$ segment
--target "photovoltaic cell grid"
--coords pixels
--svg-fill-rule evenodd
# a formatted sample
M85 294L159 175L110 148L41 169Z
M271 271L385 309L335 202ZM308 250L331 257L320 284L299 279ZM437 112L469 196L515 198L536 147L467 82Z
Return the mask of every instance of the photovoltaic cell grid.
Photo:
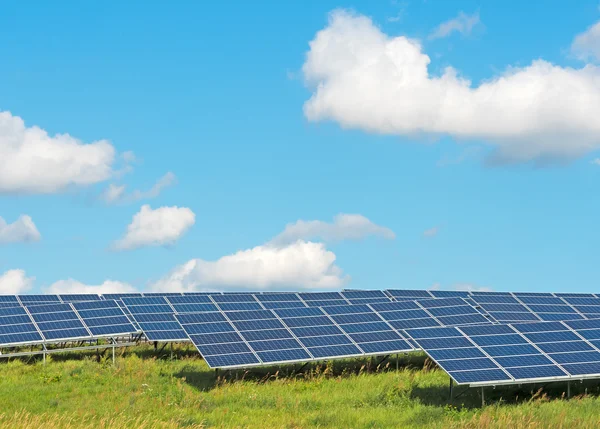
M101 301L74 302L72 305L91 333L94 337L127 335L135 333L139 330L132 324L123 311L114 300L104 300Z
M324 359L390 353L413 350L412 346L402 336L376 315L374 311L366 305L319 308L312 307L248 311L233 311L218 313L179 314L175 316L184 328L195 345L211 367L240 367L291 362L301 362Z
M133 318L144 334L149 341L187 341L188 337L185 332L175 318L173 308L163 296L152 296L148 297L143 297L121 298Z
M79 317L70 305L65 303L53 304L33 305L27 306L27 310L33 319L39 330L45 339L49 341L80 339L88 339L92 337L91 333L88 331Z
M8 307L6 308L0 308L0 346L9 346L29 344L35 344L44 342L44 340L33 323L25 308L21 307Z
M572 321L526 323L511 325L497 325L420 329L406 331L458 384L482 385L550 380L563 380L587 378L596 378L600 376L600 320L574 320Z

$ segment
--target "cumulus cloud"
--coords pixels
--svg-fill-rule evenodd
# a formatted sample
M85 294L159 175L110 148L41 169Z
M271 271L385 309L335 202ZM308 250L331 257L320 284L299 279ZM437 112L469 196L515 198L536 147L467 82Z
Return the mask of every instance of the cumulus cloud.
M496 149L489 161L496 163L535 161L539 164L563 162L600 148L600 123L597 119L600 108L600 69L592 65L577 69L557 66L543 60L536 60L526 67L509 67L507 71L475 86L450 66L439 76L430 75L428 68L431 60L424 52L419 42L403 36L393 37L385 34L367 17L339 10L331 13L328 25L314 36L302 70L306 81L315 91L304 106L305 116L311 121L332 120L347 128L357 128L369 132L399 135L448 135L457 139L482 141Z
M101 140L86 144L67 134L59 134L51 136L44 130L36 126L27 127L21 118L5 111L0 113L0 193L14 193L45 194L59 192L71 186L86 186L104 181L112 177L115 173L113 166L115 158L115 149L107 140Z
M395 234L391 229L377 225L364 216L357 214L340 214L335 216L332 223L316 220L309 221L299 220L292 224L288 224L283 231L272 240L270 244L275 245L284 245L292 243L298 240L312 240L317 239L323 241L357 240L370 236L378 236L387 239L395 239Z
M41 236L30 216L25 215L21 215L16 221L9 225L1 216L0 219L0 244L23 242L35 242L40 240Z
M45 293L58 294L82 293L87 294L123 293L127 293L136 292L136 289L132 286L130 284L118 281L108 280L99 285L88 285L73 279L68 279L66 280L61 280L54 283L45 289Z
M148 246L161 246L172 245L184 235L195 224L195 215L191 209L183 207L171 206L173 207L161 207L153 210L149 205L143 205L138 213L134 215L132 222L128 226L125 235L114 243L114 250L128 250Z
M583 32L577 35L571 45L571 53L583 61L600 61L600 20Z
M14 269L5 272L4 274L0 275L0 294L8 294L12 295L25 293L32 288L35 278L33 277L27 277L25 271L20 269Z
M470 35L474 27L481 23L480 19L479 12L476 12L471 15L466 14L461 11L456 17L442 23L429 35L429 39L433 40L434 39L445 38L456 32L460 33L464 35Z
M326 249L324 244L300 240L283 247L263 245L237 252L214 261L208 261L200 259L193 259L177 267L164 278L153 284L152 289L159 291L244 290L284 289L338 288L344 285L349 279L335 263L336 257L334 253Z
M135 190L129 194L126 194L126 185L120 185L110 184L101 195L101 199L108 204L123 203L130 203L145 199L155 198L166 188L173 185L176 181L176 177L172 172L168 172L157 181L149 190L145 191Z

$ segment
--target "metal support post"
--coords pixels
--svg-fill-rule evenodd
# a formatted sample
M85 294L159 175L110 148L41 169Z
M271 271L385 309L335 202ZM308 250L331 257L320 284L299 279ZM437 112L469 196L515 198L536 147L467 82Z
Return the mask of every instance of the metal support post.
M114 341L113 339L112 355L112 362L114 366L115 363L115 346Z
M171 342L170 345L170 360L173 360L173 342Z
M484 391L484 387L481 387L481 391L482 407L486 406L485 405L485 400Z
M453 398L453 380L454 379L450 378L449 385L449 400L451 401Z
M396 371L398 371L399 367L399 354L396 354Z
M567 398L570 398L571 396L571 384L569 380L567 383Z

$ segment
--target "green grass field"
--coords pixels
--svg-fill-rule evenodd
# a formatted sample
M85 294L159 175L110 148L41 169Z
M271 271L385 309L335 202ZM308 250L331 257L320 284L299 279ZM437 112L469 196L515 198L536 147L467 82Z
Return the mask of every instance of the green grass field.
M571 400L564 399L565 384L486 389L487 405L482 408L478 390L472 389L452 401L448 401L448 375L432 367L422 355L400 357L400 368L397 372L395 359L374 368L375 361L369 359L338 362L333 365L314 365L295 375L291 366L225 374L218 379L193 349L177 348L173 361L163 357L158 358L150 348L138 347L120 351L114 366L109 358L99 358L92 353L54 355L46 364L16 360L0 362L0 426L28 428L173 428L177 427L288 428L453 428L551 428L600 427L600 404L598 383L573 384ZM463 388L455 388L455 395L462 393Z

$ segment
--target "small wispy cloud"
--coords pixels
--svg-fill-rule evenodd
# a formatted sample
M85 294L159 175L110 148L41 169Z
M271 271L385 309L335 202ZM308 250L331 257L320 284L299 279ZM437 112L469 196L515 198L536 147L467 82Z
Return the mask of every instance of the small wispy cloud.
M435 226L424 231L423 234L424 237L428 237L428 238L436 236L439 232L439 227L437 226Z
M470 15L467 14L461 11L456 17L442 23L432 31L432 32L428 37L428 39L432 40L449 37L452 34L456 32L460 33L465 36L471 34L474 28L481 23L480 16L478 11Z
M399 2L395 0L391 2L392 6L396 8L396 12L395 15L387 17L387 21L392 23L401 21L405 13L406 9L408 5L408 2L404 1Z
M164 189L176 183L176 176L171 172L169 172L161 177L149 190L145 191L135 190L127 195L126 190L126 185L120 185L110 184L101 195L101 199L107 204L130 203L145 199L149 199L157 197Z
M478 286L473 284L467 283L460 283L462 284L457 284L452 287L453 290L460 291L465 291L474 292L472 291L481 292L492 292L493 290L492 288L483 286Z
M592 164L600 166L600 158L597 158L591 161Z

